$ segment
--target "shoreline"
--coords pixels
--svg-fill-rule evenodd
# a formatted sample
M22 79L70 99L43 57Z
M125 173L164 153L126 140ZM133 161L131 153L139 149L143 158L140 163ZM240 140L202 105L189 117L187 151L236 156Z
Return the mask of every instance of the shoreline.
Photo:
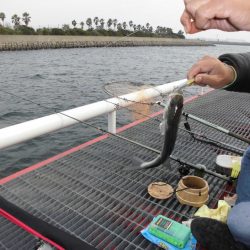
M200 40L177 39L169 38L163 38L141 37L127 37L95 36L49 36L41 35L43 36L35 35L0 35L0 51L30 50L48 49L71 48L80 48L103 47L125 47L148 46L214 46L213 43Z

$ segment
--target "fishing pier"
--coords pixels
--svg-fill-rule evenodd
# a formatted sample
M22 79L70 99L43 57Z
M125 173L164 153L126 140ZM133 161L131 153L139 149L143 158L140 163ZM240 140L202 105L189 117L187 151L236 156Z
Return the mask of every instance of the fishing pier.
M159 213L179 222L190 219L198 209L187 205L181 205L175 196L165 200L158 200L151 197L147 191L148 185L155 181L165 181L175 188L180 178L183 167L193 175L194 170L181 162L190 162L195 165L202 164L211 172L215 171L215 159L218 154L233 154L230 148L221 147L190 135L185 129L184 124L187 120L183 115L177 139L170 163L152 169L129 171L123 169L133 164L133 156L138 156L146 161L154 159L163 144L163 137L159 131L159 122L162 118L162 112L160 108L148 116L120 128L116 128L116 112L132 104L125 100L141 101L136 93L131 93L129 97L115 98L66 111L61 112L45 117L8 127L0 130L0 147L4 148L68 126L81 122L85 125L91 117L108 114L108 131L99 130L100 136L67 151L38 163L1 180L0 185L1 195L7 200L38 218L89 244L97 249L153 249L158 249L144 238L140 233ZM229 129L235 133L248 138L250 134L250 113L249 108L250 102L248 94L227 92L220 90L185 99L184 111ZM33 249L37 242L38 238L0 215L0 249ZM219 200L225 195L234 193L234 186L221 178L205 173L204 178L208 183L210 188L208 206L214 208ZM210 138L242 149L246 148L248 144L189 118L190 130L204 134ZM185 81L181 80L176 82L160 86L158 90L152 89L146 90L146 99L159 96L161 92L169 93L177 86L183 85Z

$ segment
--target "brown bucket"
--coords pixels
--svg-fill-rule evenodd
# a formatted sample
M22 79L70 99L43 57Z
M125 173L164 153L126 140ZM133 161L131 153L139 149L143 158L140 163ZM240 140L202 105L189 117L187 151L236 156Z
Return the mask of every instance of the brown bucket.
M178 186L176 192L176 196L180 203L183 204L189 205L195 207L200 207L205 204L206 204L209 198L209 187L207 181L197 176L185 176L179 181Z

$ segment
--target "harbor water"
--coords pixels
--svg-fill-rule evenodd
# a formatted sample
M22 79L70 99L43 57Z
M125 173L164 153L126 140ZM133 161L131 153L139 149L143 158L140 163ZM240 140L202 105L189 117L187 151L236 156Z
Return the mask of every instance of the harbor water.
M218 45L213 47L135 47L113 48L92 48L24 51L0 52L1 60L0 69L0 129L5 127L54 113L56 111L61 111L109 98L102 89L105 84L112 81L123 81L142 82L157 85L185 78L188 69L199 59L206 55L217 56L224 53L236 53L249 51L249 46L230 45ZM101 133L91 128L79 124L0 151L0 178L10 174L87 141ZM89 122L102 128L107 129L107 117L99 117ZM130 122L130 116L120 114L118 118L118 127ZM13 93L16 97L3 92L1 90ZM26 101L16 96L23 97L30 101ZM39 106L31 102L42 104Z

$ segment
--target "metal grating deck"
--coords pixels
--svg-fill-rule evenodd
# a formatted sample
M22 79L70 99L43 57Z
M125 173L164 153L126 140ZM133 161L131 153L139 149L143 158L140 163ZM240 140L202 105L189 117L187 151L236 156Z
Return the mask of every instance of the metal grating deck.
M27 249L33 249L37 242L37 240L34 236L27 233L19 227L13 224L3 217L0 216L0 249L6 250ZM14 235L14 239L13 241L13 237Z
M78 237L99 249L157 249L140 235L140 231L158 214L162 214L179 221L187 219L193 215L196 209L185 205L180 205L175 197L162 201L151 198L147 193L147 185L153 181L165 180L176 188L180 176L177 170L179 164L171 160L169 165L163 166L150 170L127 172L121 169L125 166L131 165L134 155L146 160L154 158L156 154L118 138L109 137L50 163L40 168L25 174L0 186L2 196L34 215ZM250 101L249 94L232 93L224 91L214 91L185 105L185 111L208 120L250 138ZM217 154L227 153L227 151L193 139L189 134L183 131L179 131L178 139L173 154L186 161L205 164L209 169L214 169L215 165L214 161ZM149 119L120 133L124 136L160 150L163 140L159 132L159 122L153 119ZM32 244L35 237L27 238L25 232L17 231L14 226L0 218L0 250L8 237L13 244L17 242L24 245L15 249L32 249L27 245L27 239ZM193 121L189 120L193 131L203 132L208 136L244 149L247 144ZM215 206L222 194L228 192L228 188L223 181L211 176L205 176L210 186L210 195L209 206Z

